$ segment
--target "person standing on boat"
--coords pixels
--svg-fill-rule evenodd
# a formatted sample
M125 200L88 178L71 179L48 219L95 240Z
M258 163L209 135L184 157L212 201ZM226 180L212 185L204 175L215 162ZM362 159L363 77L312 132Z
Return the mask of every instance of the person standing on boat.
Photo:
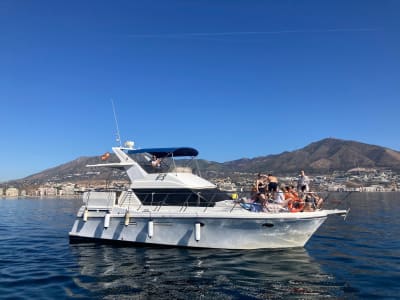
M305 174L304 170L301 170L298 180L297 188L299 192L300 192L304 193L309 192L310 188L309 189L310 180L308 176L306 175Z
M267 181L268 179L268 192L272 193L273 192L277 192L278 188L278 181L277 177L273 176L272 174L268 174Z

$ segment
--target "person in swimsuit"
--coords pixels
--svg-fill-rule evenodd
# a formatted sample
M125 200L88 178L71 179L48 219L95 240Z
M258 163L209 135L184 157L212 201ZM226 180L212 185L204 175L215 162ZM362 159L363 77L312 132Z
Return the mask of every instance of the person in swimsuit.
M153 168L160 168L161 166L161 159L156 157L154 154L152 158L151 164Z
M278 181L277 177L273 176L272 174L268 174L267 181L268 179L268 192L277 192L278 188Z

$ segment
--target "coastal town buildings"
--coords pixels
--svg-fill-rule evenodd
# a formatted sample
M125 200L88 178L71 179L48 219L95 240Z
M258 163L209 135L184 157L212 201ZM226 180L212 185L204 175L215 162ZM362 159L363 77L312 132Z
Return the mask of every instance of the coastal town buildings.
M352 191L361 192L381 192L400 191L400 175L386 169L384 170L358 168L356 169L352 169L346 172L334 172L330 175L314 175L310 176L312 190L318 191L339 192L348 192ZM210 180L220 187L234 186L244 190L250 190L253 184L257 174L243 173L238 173L237 176L233 176L226 178L214 178ZM279 176L280 184L297 186L297 181L298 177L294 176Z
M340 192L387 192L400 190L400 175L387 169L382 170L357 168L344 172L334 172L329 175L325 174L319 175L310 175L311 185L312 190L317 191ZM9 187L0 185L0 197L12 198L29 196L38 197L73 197L81 194L85 191L104 188L113 188L117 189L129 184L126 179L121 179L117 180L106 181L102 180L98 181L77 180L73 183L69 182L62 183L58 182L50 182L34 187L29 187L19 188L12 186ZM234 172L229 176L219 176L215 173L208 179L215 184L222 190L230 192L237 191L250 191L257 175L256 173L250 173ZM280 184L297 186L297 176L278 176Z
M19 191L18 189L13 187L10 187L6 189L6 191L5 196L10 198L14 197L18 197L19 195Z

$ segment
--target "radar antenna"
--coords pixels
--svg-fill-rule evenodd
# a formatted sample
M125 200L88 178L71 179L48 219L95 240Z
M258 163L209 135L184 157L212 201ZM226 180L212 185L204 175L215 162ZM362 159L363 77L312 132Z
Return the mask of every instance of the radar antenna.
M118 123L116 113L113 99L111 99L111 100L113 111L116 127L116 142L119 143L119 146L122 147L120 135Z

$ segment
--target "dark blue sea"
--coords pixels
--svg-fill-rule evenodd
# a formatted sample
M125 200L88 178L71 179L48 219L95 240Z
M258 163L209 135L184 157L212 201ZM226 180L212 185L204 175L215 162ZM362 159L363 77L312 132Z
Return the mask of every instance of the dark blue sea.
M68 234L81 203L80 199L0 199L0 299L7 299L305 299L400 299L400 193L354 193L344 200L351 211L346 220L338 216L328 219L304 248L285 250L249 250L245 251L138 247L94 244L69 244Z

